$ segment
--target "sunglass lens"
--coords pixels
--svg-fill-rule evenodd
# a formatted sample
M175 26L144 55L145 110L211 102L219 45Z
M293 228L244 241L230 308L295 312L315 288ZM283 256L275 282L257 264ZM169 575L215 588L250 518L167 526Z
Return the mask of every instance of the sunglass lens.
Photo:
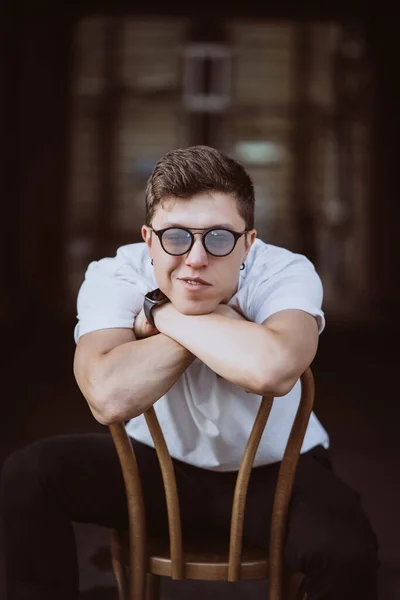
M216 256L224 256L230 253L233 248L235 243L235 239L231 232L226 230L212 230L207 233L204 239L204 243L208 252Z
M174 229L169 229L163 233L162 238L162 243L166 251L171 254L175 255L179 255L183 254L187 252L190 246L191 242L191 238L190 233L184 230L177 228L172 228Z

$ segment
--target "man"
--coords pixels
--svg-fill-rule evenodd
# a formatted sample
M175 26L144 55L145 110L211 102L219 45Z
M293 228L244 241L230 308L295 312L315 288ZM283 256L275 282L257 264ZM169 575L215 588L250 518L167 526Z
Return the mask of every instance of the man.
M236 472L262 396L271 393L276 399L255 460L249 489L244 538L262 547L268 548L270 516L276 477L300 395L299 377L316 356L318 335L324 327L321 283L312 265L305 257L257 240L254 225L254 194L251 180L241 165L214 149L200 146L168 153L157 163L146 188L146 224L142 227L143 243L120 247L115 258L105 258L90 265L79 294L74 371L79 386L95 418L104 425L125 421L135 449L142 479L148 527L153 530L166 528L165 500L157 460L142 412L154 405L173 459L181 503L183 528L218 527L228 532ZM109 434L64 436L43 440L11 457L4 470L3 512L5 527L8 600L73 600L78 596L77 564L71 521L90 522L112 527L124 527L127 523L124 487L116 453ZM313 413L304 440L293 493L288 524L285 559L288 567L304 573L303 589L309 600L376 600L377 542L359 503L359 496L333 474L328 453L329 440L325 431Z

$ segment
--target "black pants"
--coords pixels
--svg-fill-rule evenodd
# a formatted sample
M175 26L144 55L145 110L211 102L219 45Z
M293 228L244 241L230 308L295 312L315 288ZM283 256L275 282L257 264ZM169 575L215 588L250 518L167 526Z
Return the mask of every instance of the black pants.
M78 566L72 521L93 523L114 528L124 527L128 524L124 486L116 451L108 433L60 436L39 441L13 454L6 462L2 471L2 510L7 587L7 600L74 600L78 598ZM286 562L289 567L305 574L304 587L310 600L377 600L376 583L378 563L376 538L362 510L358 495L332 473L328 452L320 446L300 456L289 517L286 548ZM232 502L236 473L215 472L197 468L174 460L181 507L183 533L196 527L229 530ZM268 549L269 527L273 496L279 464L252 469L245 520L245 540ZM166 510L162 481L155 450L134 441L135 450L141 474L149 531L166 529Z

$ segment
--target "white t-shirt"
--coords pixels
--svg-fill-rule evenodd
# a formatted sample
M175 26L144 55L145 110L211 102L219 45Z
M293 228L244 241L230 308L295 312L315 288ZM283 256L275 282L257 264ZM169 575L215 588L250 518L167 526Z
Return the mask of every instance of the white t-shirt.
M196 358L167 393L156 402L154 407L172 457L203 468L222 471L237 470L261 401L261 396L250 393L220 377ZM257 238L246 260L246 267L240 274L238 290L228 304L239 309L248 320L261 324L268 316L285 309L300 309L316 317L320 333L325 325L322 309L322 285L313 265L306 257L263 242ZM145 243L136 243L119 248L114 258L106 258L90 264L78 295L78 323L75 329L75 342L82 334L105 328L132 328L136 316L142 308L144 295L157 286ZM276 397L255 458L254 467L281 461L300 398L301 386L299 381L285 397ZM329 437L316 417L312 412L301 451L305 452L319 444L329 448ZM130 436L146 444L153 446L144 416L140 415L127 423L126 428Z

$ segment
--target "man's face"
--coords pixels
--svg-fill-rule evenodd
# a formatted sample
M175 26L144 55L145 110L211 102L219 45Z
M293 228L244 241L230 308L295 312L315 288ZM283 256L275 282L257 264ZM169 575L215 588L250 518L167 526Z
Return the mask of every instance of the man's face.
M219 192L197 194L189 200L184 199L168 198L159 206L155 212L151 228L146 226L142 226L142 236L147 245L149 254L154 262L154 273L158 286L168 297L177 310L184 314L206 314L214 311L220 303L227 303L237 291L240 267L245 260L257 234L254 228L239 239L234 249L228 256L216 257L207 253L202 243L201 235L195 235L195 241L190 251L182 256L172 256L165 252L158 237L150 229L158 230L173 226L185 227L190 230L222 227L241 233L246 229L245 222L239 214L235 197ZM187 282L200 277L208 285L193 285Z

